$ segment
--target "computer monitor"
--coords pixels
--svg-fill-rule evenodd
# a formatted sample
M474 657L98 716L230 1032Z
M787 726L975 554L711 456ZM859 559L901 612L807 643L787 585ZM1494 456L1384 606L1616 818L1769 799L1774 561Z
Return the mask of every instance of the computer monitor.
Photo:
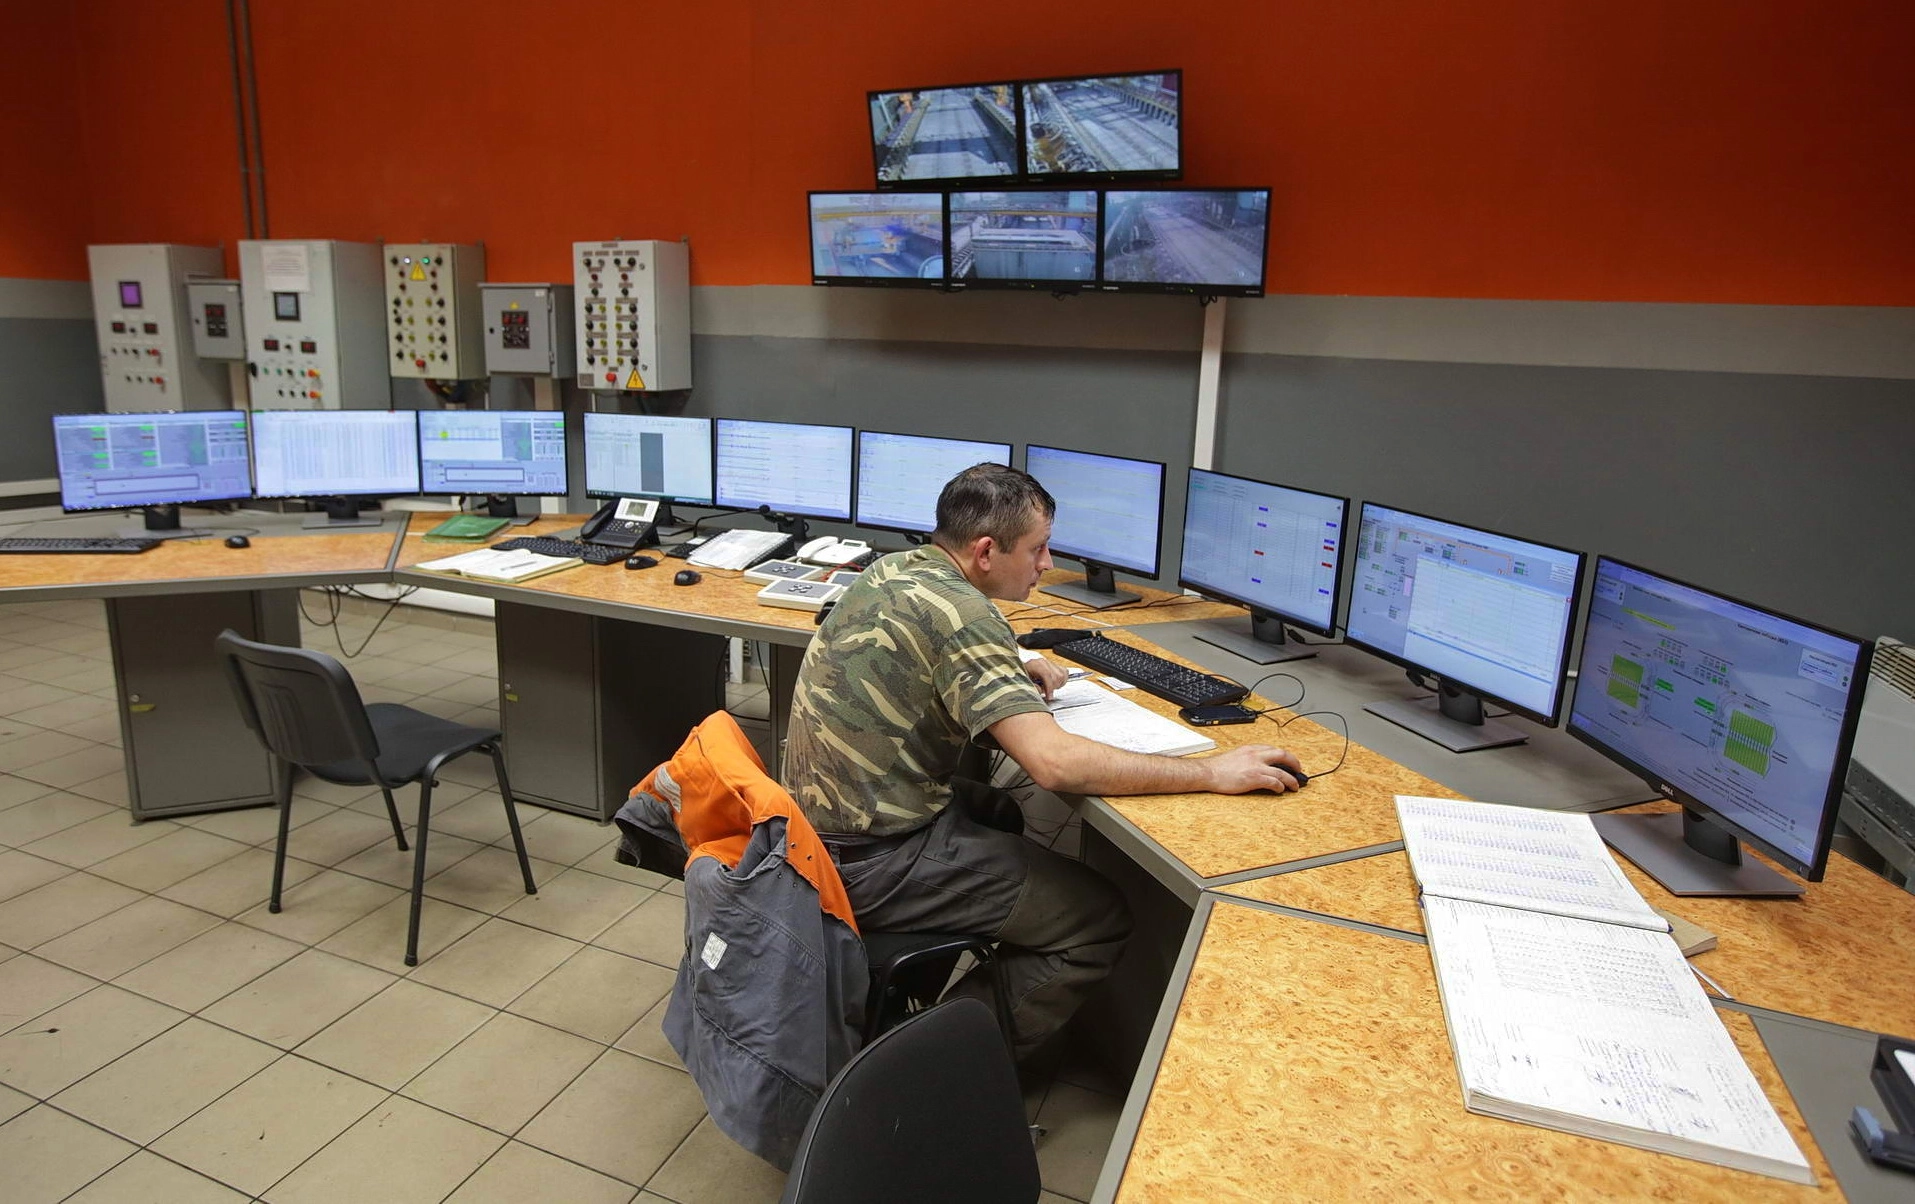
M372 496L395 496L419 493L420 463L416 411L339 410L255 411L252 416L257 496L268 498L305 498L322 504L324 513L308 518L306 527L377 526L381 520L359 516L360 499Z
M1596 816L1598 829L1610 844L1677 895L1794 895L1804 888L1740 853L1743 840L1813 882L1823 877L1873 651L1869 643L1609 558L1599 556L1568 730L1681 805L1681 814Z
M1100 608L1141 600L1139 595L1116 591L1113 569L1155 578L1160 567L1163 496L1166 467L1163 463L1033 445L1026 449L1026 470L1050 492L1057 504L1050 546L1053 553L1079 560L1086 567L1085 583L1043 586L1041 591Z
M491 517L517 518L516 498L522 496L564 496L568 491L564 413L554 410L470 411L419 411L418 419L422 489L427 494L485 495Z
M805 517L850 521L852 515L853 427L719 418L716 422L715 482L718 506L741 509L765 507L794 521L786 525L802 539Z
M663 504L655 521L664 526L679 521L670 511L674 501L696 506L713 505L713 476L712 419L704 418L587 411L584 415L585 482L587 495L604 498L628 496L659 499Z
M814 193L809 194L810 235L814 285L860 285L937 288L944 287L946 245L945 194L937 192Z
M1098 194L1089 189L1072 191L1013 190L954 192L950 197L951 283L954 288L1034 288L1067 289L1095 284L1098 248Z
M143 509L145 526L127 533L155 539L204 536L206 531L179 527L178 505L240 500L253 496L245 411L195 411L178 413L108 413L53 416L54 436L62 508L70 512L112 509Z
M1560 715L1572 629L1587 557L1578 552L1366 502L1362 505L1345 636L1347 642L1436 680L1437 697L1375 703L1365 709L1457 752L1521 743L1528 737L1517 726L1484 717L1482 702L1491 701L1547 726Z
M862 431L857 432L858 465L854 520L860 526L924 536L936 529L936 502L946 483L962 471L980 463L1011 464L1011 444Z
M1008 82L869 92L867 97L877 181L880 187L1017 176L1019 170L1018 85Z
M1104 192L1101 290L1107 291L1249 297L1263 296L1270 199L1269 188L1114 191Z
M1022 169L1035 181L1066 178L1109 180L1177 179L1181 174L1181 70L1094 76L1026 82L1020 88L1025 114Z
M1195 468L1189 470L1179 581L1183 587L1250 608L1250 624L1239 620L1209 620L1198 628L1196 637L1261 665L1315 655L1307 647L1286 642L1285 623L1327 636L1335 634L1337 592L1346 546L1349 499Z

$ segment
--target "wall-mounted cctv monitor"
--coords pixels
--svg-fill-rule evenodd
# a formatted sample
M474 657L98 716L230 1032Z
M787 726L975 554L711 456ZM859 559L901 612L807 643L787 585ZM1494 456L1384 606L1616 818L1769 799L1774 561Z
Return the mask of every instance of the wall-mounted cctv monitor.
M945 281L946 246L945 195L937 192L865 192L843 193L811 192L808 197L813 284L941 288Z
M1181 138L1182 107L1181 70L1093 76L1026 82L1019 87L1024 108L1023 173L1033 182L1072 180L1108 181L1175 180L1182 175Z
M1014 82L993 83L870 92L867 97L877 181L880 188L911 188L933 183L962 183L982 179L1015 177L1019 171L1018 87Z
M1175 189L1140 191L1111 190L1104 193L1102 287L1106 291L1191 294L1217 296L1263 296L1271 190L1261 189Z
M1048 191L1026 190L964 191L950 194L950 277L953 287L1066 289L1095 284L1098 246L1098 195L1093 189Z

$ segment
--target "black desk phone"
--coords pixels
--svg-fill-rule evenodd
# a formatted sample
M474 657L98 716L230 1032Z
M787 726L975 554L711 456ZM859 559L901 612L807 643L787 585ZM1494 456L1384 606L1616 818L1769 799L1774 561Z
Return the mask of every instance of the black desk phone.
M631 550L656 542L655 519L659 504L658 500L627 497L618 497L609 501L581 526L580 539L584 542Z

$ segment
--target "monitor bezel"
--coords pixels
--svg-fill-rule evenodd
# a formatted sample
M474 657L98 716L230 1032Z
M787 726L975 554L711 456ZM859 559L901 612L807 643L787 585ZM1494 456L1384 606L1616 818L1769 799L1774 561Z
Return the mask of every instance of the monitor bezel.
M740 418L713 418L713 489L715 506L722 509L755 510L765 506L775 514L837 522L850 523L855 509L857 456L856 427L848 424L799 422L787 420ZM853 434L849 442L848 489L847 503L843 514L776 506L764 500L740 507L722 497L720 466L716 455L721 444L718 424L723 422L746 423L773 426L824 428L846 430Z
M1824 877L1873 656L1874 642L1706 587L1615 557L1597 554L1593 579L1600 576L1602 563L1606 562L1857 645L1858 655L1850 689L1814 847L1814 862L1804 862L1744 828L1739 822L1610 746L1605 740L1577 725L1574 707L1569 707L1565 727L1570 735L1639 778L1677 804L1696 813L1806 879L1816 883ZM1576 684L1579 692L1583 685L1582 664L1579 654Z
M1007 467L1011 466L1015 448L1011 442L924 435L913 432L876 431L858 428L854 437L853 525L866 529L893 532L910 535L929 535L935 528L935 520L930 528L913 528L868 521L862 516L862 485L864 478L864 438L867 434L890 437L956 443L984 443L1002 447L1005 453L1002 463Z
M1184 295L1204 297L1263 297L1267 291L1270 248L1270 210L1275 190L1267 186L1142 188L1099 188L1099 243L1097 261L1097 290L1101 292L1158 295ZM1110 194L1114 191L1176 193L1227 193L1260 192L1266 195L1264 235L1259 280L1257 286L1123 281L1109 280L1106 275L1108 267L1107 244L1109 229L1108 207ZM949 240L947 214L947 245Z
M92 413L82 412L52 415L55 437L55 469L60 488L62 512L70 514L95 513L111 511L133 511L162 506L201 506L248 500L258 496L253 490L255 482L255 458L253 452L251 410L234 409L230 410L109 411ZM104 419L147 418L158 416L208 416L221 413L238 414L246 428L247 492L223 497L180 500L125 502L109 505L77 506L69 504L65 474L60 471L58 448L58 430L61 419L92 420Z
M933 278L917 277L910 278L824 275L812 271L810 284L820 287L874 287L940 291L948 289L950 242L949 191L914 188L910 189L831 189L809 190L806 195L806 240L808 265L815 267L815 247L812 242L812 198L819 196L841 196L862 195L896 197L915 194L938 197L941 228L941 253L944 267L939 276Z
M1020 182L1014 186L996 189L954 188L946 193L945 213L946 279L948 289L954 292L1011 290L1074 293L1098 289L1102 271L1103 249L1102 224L1104 202L1102 189L1086 186L1042 187ZM1092 216L1096 226L1092 250L1092 275L1086 280L1055 280L1029 277L997 278L958 277L951 275L951 257L955 248L954 209L957 194L990 190L1005 193L1024 193L1087 192L1093 196Z
M585 497L606 499L629 496L679 503L691 507L714 508L716 488L715 445L715 421L711 416L636 414L586 410L580 425L581 452L584 458ZM677 420L687 419L705 422L708 462L711 466L712 496L702 498L688 497L672 493L623 490L595 490L590 488L590 442L587 428L593 418L624 419L666 418Z
M1019 115L1019 178L1032 184L1066 181L1097 184L1178 181L1184 177L1184 136L1187 125L1187 110L1183 68L1164 68L1138 71L1108 71L1020 80L1017 84L1017 104ZM1176 75L1178 80L1177 162L1173 168L1096 172L1040 173L1033 170L1028 145L1030 117L1025 89L1039 85L1106 79L1147 74Z
M568 497L570 493L569 456L562 457L561 484L557 490L544 491L435 489L428 493L425 483L425 447L426 435L423 429L425 415L455 413L447 410L422 410L417 412L415 423L419 447L420 492L431 496ZM502 416L512 415L557 417L560 421L563 435L566 415L562 410L511 409L468 411Z
M1571 654L1576 648L1577 623L1581 616L1583 588L1588 576L1590 557L1586 552L1530 538L1365 499L1359 508L1357 540L1361 541L1364 522L1363 511L1372 506L1415 518L1458 527L1499 538L1513 540L1576 556L1576 574L1569 596L1570 603L1565 619L1553 711L1545 714L1387 650L1352 635L1349 626L1351 605L1345 607L1343 638L1345 643L1407 669L1452 683L1478 698L1505 708L1546 727L1555 727L1566 709L1569 692L1568 668Z
M1155 466L1159 473L1156 537L1152 551L1153 559L1151 567L1147 570L1092 556L1082 555L1060 547L1053 541L1050 545L1050 552L1081 563L1100 565L1135 576L1158 580L1162 569L1162 556L1164 529L1164 515L1167 504L1167 462L1049 445L1026 444L1024 471L1035 479L1035 474L1030 469L1030 452L1034 449L1097 457Z
M867 91L865 104L866 134L872 156L874 190L881 192L933 191L956 187L970 181L998 181L1017 182L1024 179L1024 151L1026 120L1022 89L1025 81L1013 78L979 82L873 89ZM972 175L920 178L887 182L880 175L883 164L871 119L872 104L877 97L900 93L983 88L1007 86L1012 92L1015 130L1011 171L1000 175Z
M1341 616L1342 583L1351 541L1348 531L1352 498L1193 466L1187 470L1184 519L1181 530L1178 585L1203 595L1243 606L1252 611L1275 615L1291 626L1325 637L1335 637ZM1287 612L1192 579L1186 573L1190 526L1189 517L1191 490L1196 476L1199 472L1266 487L1289 490L1341 503L1340 534L1334 569L1334 579L1328 624L1321 626Z
M419 496L422 473L419 457L416 410L404 409L377 410L343 409L256 409L250 412L255 419L264 414L302 415L319 414L330 416L369 414L404 414L410 416L414 429L411 445L415 453L412 489L387 489L352 491L332 490L328 491L260 492L259 472L260 460L257 451L258 422L249 422L249 431L254 441L252 445L255 497L269 499L311 499L333 497L373 497L378 498Z

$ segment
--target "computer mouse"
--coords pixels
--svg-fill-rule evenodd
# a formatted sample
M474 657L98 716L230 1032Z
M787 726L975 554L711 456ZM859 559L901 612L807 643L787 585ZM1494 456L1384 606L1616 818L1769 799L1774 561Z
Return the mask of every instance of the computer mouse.
M244 535L233 535L226 538L224 541L226 547L236 549L243 549L250 546L250 541L248 537Z
M629 570L648 569L656 566L659 562L654 557L640 554L632 556L624 562L625 568Z
M698 584L702 579L702 574L694 570L686 569L677 572L673 579L675 585L687 586Z

